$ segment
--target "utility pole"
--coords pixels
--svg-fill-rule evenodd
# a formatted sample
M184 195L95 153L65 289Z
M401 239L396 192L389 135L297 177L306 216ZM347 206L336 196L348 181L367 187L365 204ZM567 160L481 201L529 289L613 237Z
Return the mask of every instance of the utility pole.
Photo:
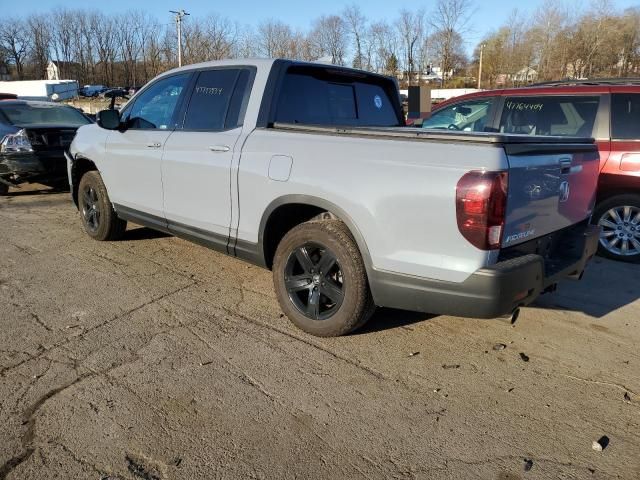
M482 72L483 60L483 52L485 45L484 43L480 45L479 68L478 77L478 89L481 89Z
M181 67L182 65L182 41L181 28L182 18L190 14L183 9L177 11L169 11L175 15L175 20L177 28L178 46L178 66Z

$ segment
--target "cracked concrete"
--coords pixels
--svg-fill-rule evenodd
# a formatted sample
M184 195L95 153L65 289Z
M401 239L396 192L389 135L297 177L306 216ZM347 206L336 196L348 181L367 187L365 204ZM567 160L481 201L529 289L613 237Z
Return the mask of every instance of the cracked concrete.
M66 194L37 193L34 188L0 200L0 409L0 480L54 478L120 479L253 478L475 479L640 478L640 350L640 268L596 259L583 282L563 284L559 292L524 310L515 328L498 321L482 321L381 310L363 332L339 339L318 339L296 330L281 314L274 297L270 273L187 242L132 226L123 242L97 243L85 237ZM590 443L604 435L612 440L602 453L592 451ZM507 345L502 351L492 350L497 342ZM525 363L519 358L522 351L531 359Z

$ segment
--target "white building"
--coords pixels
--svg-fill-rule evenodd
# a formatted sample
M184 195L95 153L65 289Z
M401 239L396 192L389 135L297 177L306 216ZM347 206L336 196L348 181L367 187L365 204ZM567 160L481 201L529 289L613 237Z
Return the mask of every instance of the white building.
M46 71L46 76L48 80L77 79L80 66L78 63L74 62L52 61L49 61Z
M526 67L515 73L516 74L511 75L511 79L514 83L518 83L522 84L527 83L531 83L537 80L538 76L538 72L534 69L530 67Z

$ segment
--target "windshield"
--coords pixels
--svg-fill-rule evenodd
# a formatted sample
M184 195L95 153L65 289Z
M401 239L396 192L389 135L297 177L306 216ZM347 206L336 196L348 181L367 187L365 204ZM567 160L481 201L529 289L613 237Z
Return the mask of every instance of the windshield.
M76 127L90 123L88 119L78 111L73 108L56 104L10 104L0 105L0 112L13 124L17 126L35 125L68 126L72 126Z
M460 131L468 131L481 132L485 130L485 125L494 100L493 98L484 98L479 100L470 100L437 110L427 119L423 123L423 128L436 129L446 129Z

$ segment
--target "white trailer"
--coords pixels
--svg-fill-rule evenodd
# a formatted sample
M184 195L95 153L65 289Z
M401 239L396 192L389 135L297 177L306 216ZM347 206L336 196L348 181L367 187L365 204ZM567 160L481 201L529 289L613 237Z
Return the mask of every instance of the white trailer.
M78 82L74 80L32 80L28 81L0 81L0 93L12 93L18 95L19 99L32 100L57 101L70 99L78 96Z
M456 88L454 89L431 89L431 98L434 103L440 102L451 98L476 92L483 90L472 88ZM399 91L402 94L408 95L408 89L403 89Z

